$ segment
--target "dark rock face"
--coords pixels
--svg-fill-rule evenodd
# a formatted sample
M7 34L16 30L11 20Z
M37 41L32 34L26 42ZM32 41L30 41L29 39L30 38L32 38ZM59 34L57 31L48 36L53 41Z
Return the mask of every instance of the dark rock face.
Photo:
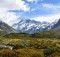
M5 31L3 32L9 33L16 32L15 29L14 29L7 24L2 21L0 21L0 31Z
M60 18L59 21L51 28L53 29L59 27L60 27Z
M52 27L51 31L58 35L60 35L60 18L57 23Z

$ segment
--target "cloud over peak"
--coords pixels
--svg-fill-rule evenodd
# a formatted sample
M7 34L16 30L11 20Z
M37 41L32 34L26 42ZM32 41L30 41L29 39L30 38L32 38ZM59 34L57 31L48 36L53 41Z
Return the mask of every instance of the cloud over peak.
M58 14L54 14L42 16L40 16L32 18L30 19L34 20L43 22L44 21L50 22L50 23L56 20L56 19L60 19L60 13Z
M29 4L24 3L26 2L22 0L0 0L0 20L1 20L9 24L10 25L15 22L18 21L18 16L14 15L16 14L12 12L13 13L7 11L12 10L21 10L25 12L29 11L30 9L28 5ZM19 17L20 17L20 16L19 15Z
M26 18L33 18L34 20L41 21L49 21L47 22L51 21L55 21L54 20L59 18L60 16L60 0L59 1L57 0L51 1L53 0L0 0L0 20L1 20L9 24L10 25L11 25L15 22L17 22L21 19L17 19L20 18L21 16L21 18L25 17ZM58 2L58 3L57 4L57 2Z

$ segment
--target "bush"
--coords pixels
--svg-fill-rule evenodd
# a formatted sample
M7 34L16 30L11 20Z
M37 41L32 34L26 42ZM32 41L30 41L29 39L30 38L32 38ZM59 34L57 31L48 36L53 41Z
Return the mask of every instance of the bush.
M12 50L7 49L5 50L0 50L0 57L44 57L44 54L42 50L40 51L33 49L24 49Z
M44 55L48 56L55 53L56 52L60 53L58 52L60 52L60 48L56 47L50 47L44 50Z
M14 45L13 49L17 49L24 48L24 46L17 44L15 45Z

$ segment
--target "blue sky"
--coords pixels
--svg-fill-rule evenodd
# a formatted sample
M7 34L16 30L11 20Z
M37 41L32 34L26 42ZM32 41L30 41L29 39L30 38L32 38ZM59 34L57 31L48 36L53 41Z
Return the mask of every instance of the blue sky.
M25 12L19 9L18 10L10 10L10 12L13 12L16 13L18 16L20 13L22 13L22 17L25 17L26 16L27 18L36 17L36 16L43 16L43 15L48 15L48 14L50 15L50 14L53 14L56 13L54 10L56 9L53 9L53 8L48 8L48 4L50 6L52 5L53 6L59 5L60 2L60 0L32 0L32 1L28 1L28 0L22 0L25 1L26 4L28 4L28 6L30 9L30 10ZM44 5L47 5L45 6L46 8L44 8ZM32 2L32 1L34 1ZM47 8L48 8L48 9Z
M55 20L60 18L60 0L0 0L0 16L1 14L0 19L2 20L10 25L11 25L16 22L19 22L20 19L32 19L38 21L42 21L40 22L44 21L51 22L55 21Z

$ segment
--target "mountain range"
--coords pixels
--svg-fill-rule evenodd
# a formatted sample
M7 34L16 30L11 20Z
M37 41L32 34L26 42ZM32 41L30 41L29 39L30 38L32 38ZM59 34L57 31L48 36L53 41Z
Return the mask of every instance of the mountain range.
M40 32L49 31L51 31L55 33L57 32L59 35L60 31L60 19L51 23L47 22L44 21L44 22L37 21L28 19L24 20L21 20L17 23L15 23L11 26L10 26L2 21L0 21L0 34L3 33L1 34L5 33L3 34L10 33L17 33L15 32L23 33L27 33L32 34Z
M29 34L34 33L41 32L45 29L44 28L50 25L50 23L46 22L41 22L33 20L28 19L26 20L20 20L20 22L18 23L13 24L12 27L16 29L18 31L24 33L31 33Z
M19 32L23 33L27 33L31 34L39 32L48 31L57 27L58 26L60 26L60 25L56 24L58 23L60 23L59 20L60 22L60 19L51 23L47 22L44 21L44 22L37 21L28 19L24 20L20 20L18 23L16 23L11 26Z

